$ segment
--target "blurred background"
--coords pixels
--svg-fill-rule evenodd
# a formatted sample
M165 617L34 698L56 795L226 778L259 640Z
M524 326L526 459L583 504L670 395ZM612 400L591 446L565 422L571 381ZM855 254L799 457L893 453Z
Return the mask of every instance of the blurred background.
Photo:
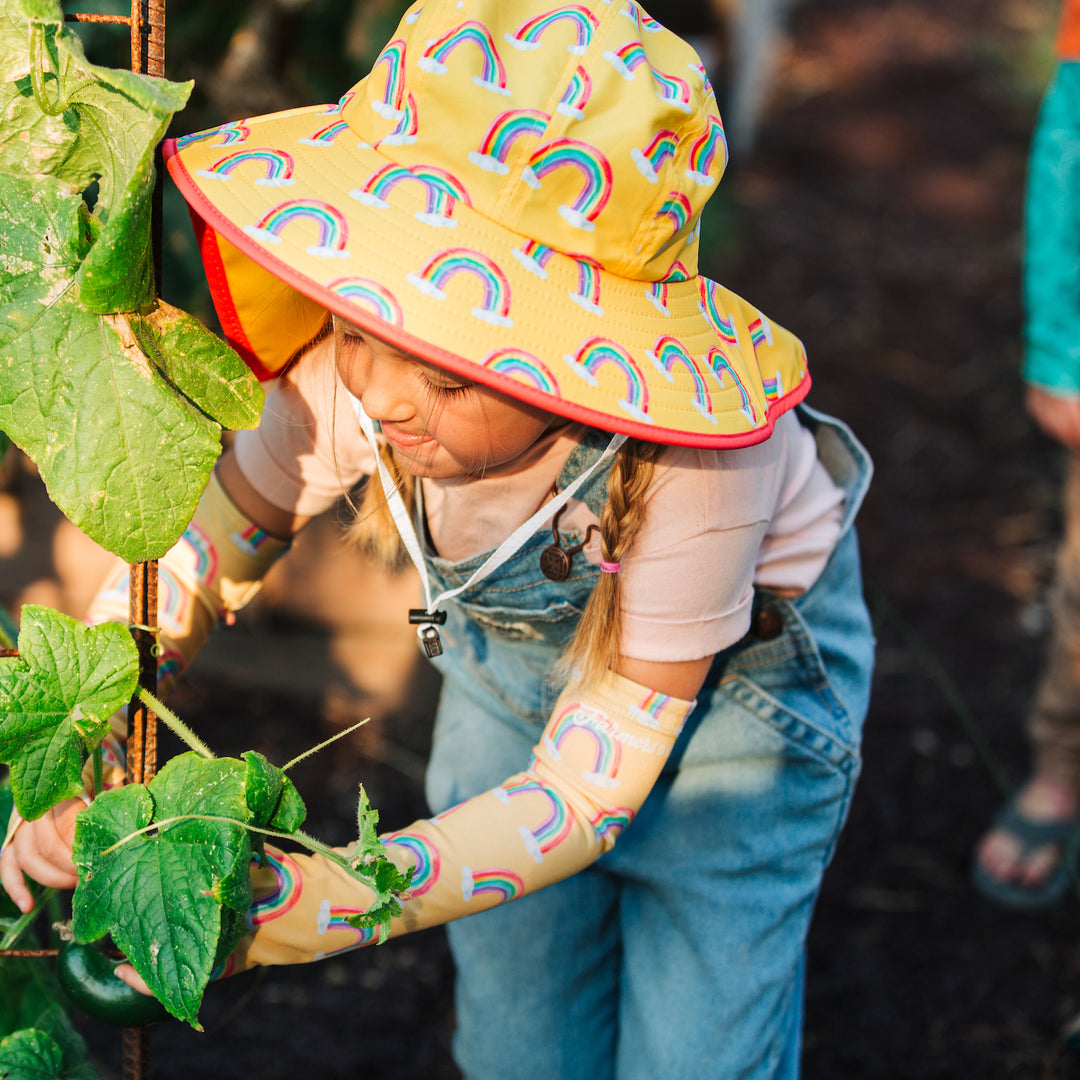
M653 0L649 13L694 42L714 77L732 146L732 163L702 222L702 267L804 339L815 384L809 402L848 421L873 453L878 474L860 519L868 591L881 646L861 783L822 894L810 939L805 1062L806 1080L981 1077L1032 1080L1080 1077L1080 1058L1065 1046L1065 1029L1080 1011L1080 913L1075 896L1049 914L1017 915L990 907L967 882L971 848L1027 761L1020 727L1047 630L1046 596L1059 529L1060 453L1024 416L1019 371L1021 213L1027 146L1050 67L1058 0ZM282 762L328 734L370 714L372 723L293 774L311 809L310 831L334 844L347 842L361 780L390 828L425 813L421 782L436 684L402 615L418 589L411 572L387 577L341 546L344 507L316 521L274 571L261 598L199 657L172 700L178 712L222 754L255 748ZM201 1036L177 1024L154 1029L154 1077L291 1077L302 1060L314 1076L453 1080L451 969L441 929L321 964L242 977L210 988ZM170 0L166 33L167 74L196 81L191 103L174 124L177 135L280 107L334 101L368 69L406 5L396 0ZM92 595L104 557L51 506L28 462L10 453L0 476L0 603L46 602L78 616ZM166 196L164 297L215 325L184 209L171 190ZM106 28L81 28L94 61L127 67L127 34ZM119 1036L87 1025L83 1030L106 1069L118 1070ZM126 13L128 3L84 0L68 10Z

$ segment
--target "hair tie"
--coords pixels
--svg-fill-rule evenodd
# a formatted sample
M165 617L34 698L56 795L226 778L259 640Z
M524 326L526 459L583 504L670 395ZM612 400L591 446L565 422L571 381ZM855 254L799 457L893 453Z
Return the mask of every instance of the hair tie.
M601 559L600 562L600 568L603 573L614 574L619 573L621 566L621 562L611 562Z

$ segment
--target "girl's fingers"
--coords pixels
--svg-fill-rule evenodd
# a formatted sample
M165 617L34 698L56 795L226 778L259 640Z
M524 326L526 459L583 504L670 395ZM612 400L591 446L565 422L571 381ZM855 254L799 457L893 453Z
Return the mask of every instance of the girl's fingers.
M117 966L115 970L115 975L124 982L131 988L147 996L153 996L152 993L146 983L130 964L125 963Z
M21 912L25 914L33 910L34 904L33 896L27 886L21 870L15 858L12 848L8 846L0 856L0 883L7 894Z

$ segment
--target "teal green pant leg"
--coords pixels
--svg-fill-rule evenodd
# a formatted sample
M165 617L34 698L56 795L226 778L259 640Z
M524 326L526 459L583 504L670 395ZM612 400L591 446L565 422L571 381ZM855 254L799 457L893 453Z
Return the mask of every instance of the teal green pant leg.
M1080 62L1062 62L1044 97L1030 152L1025 219L1024 295L1025 309L1025 355L1023 373L1025 381L1062 396L1080 396Z

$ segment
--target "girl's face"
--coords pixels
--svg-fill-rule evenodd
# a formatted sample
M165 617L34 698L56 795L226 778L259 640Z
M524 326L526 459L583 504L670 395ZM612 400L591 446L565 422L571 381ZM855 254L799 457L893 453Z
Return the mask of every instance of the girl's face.
M334 320L336 363L341 380L372 420L381 421L382 431L401 465L415 476L443 479L490 474L501 470L512 471L513 463L548 430L567 421L451 373L407 353L335 316Z

